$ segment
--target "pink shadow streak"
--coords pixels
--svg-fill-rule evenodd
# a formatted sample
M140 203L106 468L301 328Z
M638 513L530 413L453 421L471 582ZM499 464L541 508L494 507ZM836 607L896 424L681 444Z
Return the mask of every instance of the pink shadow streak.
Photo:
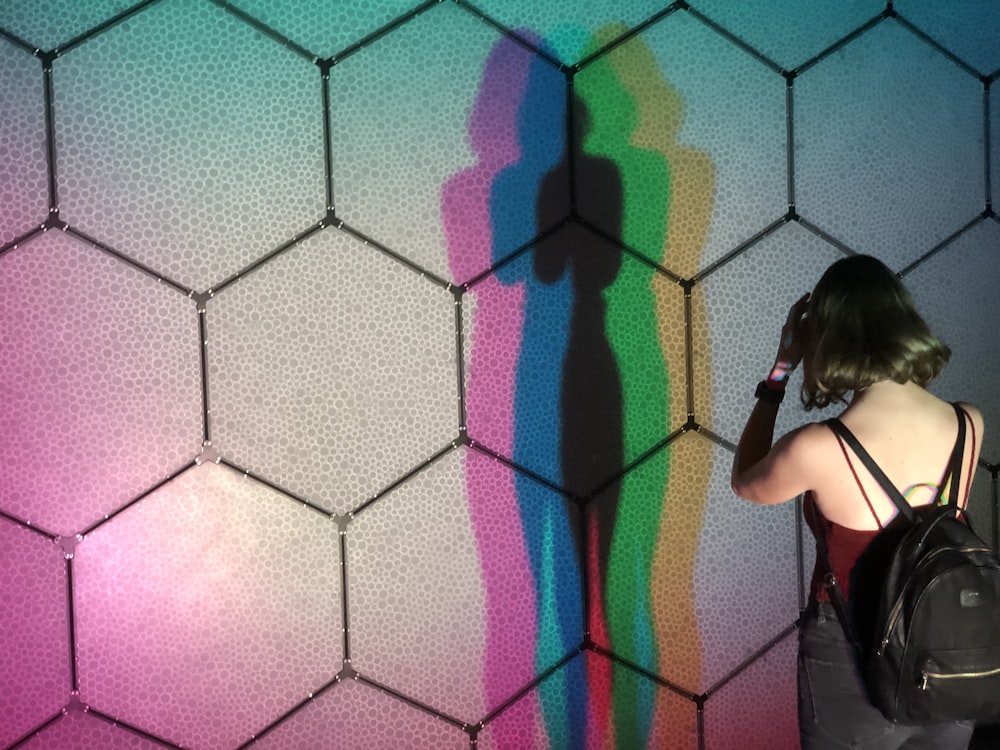
M470 510L486 592L487 622L484 687L489 711L499 706L534 676L534 654L537 635L534 588L524 542L512 471L471 449L466 455L466 483ZM492 221L489 211L491 185L499 171L521 158L516 119L533 55L507 37L495 44L487 60L469 126L470 143L478 158L477 164L453 176L442 188L442 215L452 277L460 284L491 267ZM468 292L474 299L466 403L470 438L507 457L513 455L513 405L516 367L520 346L525 294L522 285L503 286L491 274ZM534 692L505 712L504 718L529 727L538 721L538 703ZM533 43L539 41L529 32L518 32Z

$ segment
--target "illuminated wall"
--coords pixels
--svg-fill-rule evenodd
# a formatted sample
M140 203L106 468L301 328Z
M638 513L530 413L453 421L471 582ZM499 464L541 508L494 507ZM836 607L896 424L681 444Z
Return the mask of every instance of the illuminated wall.
M989 99L1000 65L1000 17L993 2L736 0L436 1L6 0L0 10L0 748L77 748L573 748L795 748L794 630L812 557L794 503L760 509L734 498L727 483L732 452L788 306L843 252L871 252L899 271L955 356L935 392L979 404L989 427L972 502L979 530L996 544L1000 288L1000 107ZM778 429L819 417L785 405Z

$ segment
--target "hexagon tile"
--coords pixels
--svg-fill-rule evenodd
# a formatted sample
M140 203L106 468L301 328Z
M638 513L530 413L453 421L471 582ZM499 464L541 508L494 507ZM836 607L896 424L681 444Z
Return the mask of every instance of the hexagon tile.
M987 424L969 508L977 530L996 546L1000 463L996 289L1000 280L1000 120L996 10L992 0L844 0L834 3L637 0L298 0L7 0L0 4L0 608L0 750L89 748L576 750L793 750L796 745L795 630L815 554L795 503L760 508L737 500L728 482L732 453L787 310L833 260L858 250L876 255L898 272L954 355L933 392L979 405ZM787 402L776 431L818 418Z

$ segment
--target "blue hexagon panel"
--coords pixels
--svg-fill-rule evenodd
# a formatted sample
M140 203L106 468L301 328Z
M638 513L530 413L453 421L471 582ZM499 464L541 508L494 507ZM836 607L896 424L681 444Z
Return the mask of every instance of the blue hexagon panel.
M11 0L0 4L0 606L0 748L372 749L792 750L797 747L796 622L806 601L815 552L795 502L760 508L735 498L728 479L734 451L788 309L834 261L857 251L876 255L905 281L918 309L953 352L932 392L979 405L987 424L968 508L977 531L997 547L998 436L1000 229L999 17L991 0L828 0L749 3L726 0L479 0L94 0ZM777 434L818 418L788 398L777 420Z

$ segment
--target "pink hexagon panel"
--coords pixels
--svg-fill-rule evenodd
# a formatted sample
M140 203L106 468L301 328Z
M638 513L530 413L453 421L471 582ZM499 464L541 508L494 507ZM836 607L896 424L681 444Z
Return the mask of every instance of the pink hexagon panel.
M64 706L72 686L71 677L66 563L62 549L44 536L0 518L0 598L4 603L0 610L0 631L3 635L3 648L0 652L0 745L7 747L43 723Z
M312 236L252 274L220 292L207 305L211 435L216 451L234 463L342 515L407 473L457 436L458 420L454 297L408 268L346 234L331 229Z
M24 744L18 746L30 750L66 750L70 748L102 748L102 750L162 750L163 743L139 735L120 726L110 719L85 713L82 708L69 711L59 719L31 738Z
M81 700L98 711L183 745L193 747L234 747L289 711L331 679L340 669L343 654L340 559L337 527L321 515L228 468L208 462L181 475L88 536L77 546L75 559L76 615Z
M0 317L4 319L7 355L0 360L0 376L5 386L5 403L0 415L0 442L5 460L0 465L0 509L57 534L72 537L190 462L202 443L197 316L193 302L128 265L61 232L50 231L0 257Z
M320 73L316 67L211 3L181 0L152 6L60 57L53 65L61 217L72 225L186 287L201 291L217 284L325 216L325 201Z

